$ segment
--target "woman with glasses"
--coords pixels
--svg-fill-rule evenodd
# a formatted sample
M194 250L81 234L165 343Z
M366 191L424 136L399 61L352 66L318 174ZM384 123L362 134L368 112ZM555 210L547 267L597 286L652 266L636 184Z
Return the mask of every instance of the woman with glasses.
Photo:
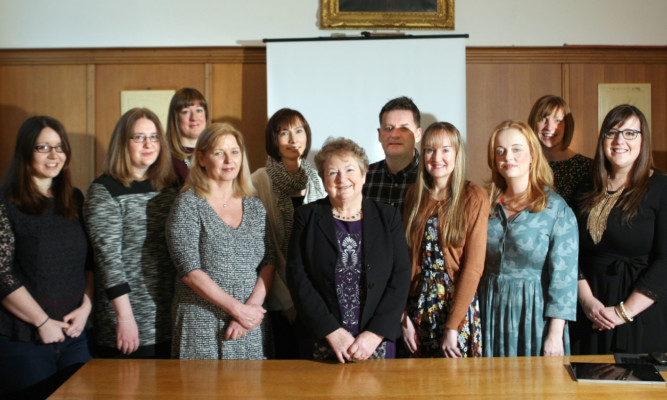
M582 197L578 214L580 237L579 282L579 305L576 328L572 333L573 354L641 353L654 351L667 352L667 266L667 178L653 167L651 136L646 118L640 110L630 105L620 105L609 111L602 124L593 166L593 179Z
M528 123L536 135L540 142L542 150L553 172L555 191L564 198L569 205L573 206L575 200L574 196L577 188L580 183L590 178L591 159L575 152L569 147L574 133L574 120L568 105L562 98L554 95L545 95L536 101L529 114Z
M91 184L84 205L84 217L96 258L95 337L97 355L103 357L170 357L171 324L170 311L173 294L174 268L169 256L165 239L164 224L177 191L170 155L158 117L149 109L135 108L126 112L119 120L112 135L102 175Z
M92 256L81 220L82 193L71 185L70 171L71 149L64 127L52 117L36 116L26 120L19 129L14 154L4 179L0 196L0 360L0 397L14 395L18 398L45 398L72 374L77 368L90 359L85 329L92 306Z

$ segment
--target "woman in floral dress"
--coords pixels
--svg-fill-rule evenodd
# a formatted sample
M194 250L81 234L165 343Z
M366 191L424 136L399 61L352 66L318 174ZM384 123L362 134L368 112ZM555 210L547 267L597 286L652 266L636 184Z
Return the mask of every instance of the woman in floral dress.
M484 266L489 205L488 196L483 189L465 180L465 148L459 131L451 123L437 122L428 127L424 134L417 182L407 193L405 215L406 235L412 258L412 284L407 310L402 319L403 340L411 354L423 357L478 357L482 355L482 333L479 303L476 291Z

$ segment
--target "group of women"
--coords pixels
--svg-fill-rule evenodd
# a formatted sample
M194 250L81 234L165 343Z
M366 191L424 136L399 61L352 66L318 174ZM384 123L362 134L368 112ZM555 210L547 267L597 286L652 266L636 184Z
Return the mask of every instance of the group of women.
M267 165L250 174L243 135L230 124L209 124L206 99L195 89L179 89L171 101L166 134L154 112L138 107L123 114L113 132L102 175L92 183L85 198L70 182L71 145L60 122L48 117L31 117L19 129L15 151L0 192L0 386L8 393L23 389L45 394L91 357L87 340L90 314L94 316L94 355L106 357L126 357L214 359L310 358L349 361L393 357L402 352L417 357L507 356L666 351L667 306L663 299L667 269L667 178L653 167L650 130L642 112L630 105L614 107L603 121L593 161L569 149L574 127L569 108L558 96L543 96L530 111L529 123L506 121L494 128L488 146L488 163L492 172L488 192L465 179L466 154L462 134L451 123L434 123L423 132L418 180L408 193L404 211L362 197L368 160L363 149L347 138L328 139L311 163L306 159L311 145L311 127L298 111L282 108L270 118L266 130Z

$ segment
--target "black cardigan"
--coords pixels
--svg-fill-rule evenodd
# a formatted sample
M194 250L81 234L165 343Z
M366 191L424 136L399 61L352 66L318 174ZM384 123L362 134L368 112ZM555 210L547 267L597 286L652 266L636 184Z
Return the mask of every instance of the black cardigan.
M343 325L336 293L334 271L339 254L331 203L328 197L298 208L295 212L293 229L291 235L286 269L287 281L299 317L314 340L320 340ZM406 304L411 276L411 266L400 213L396 208L364 198L362 202L363 215L362 229L363 266L366 276L366 295L361 315L360 330L372 332L392 341L401 336L400 319Z

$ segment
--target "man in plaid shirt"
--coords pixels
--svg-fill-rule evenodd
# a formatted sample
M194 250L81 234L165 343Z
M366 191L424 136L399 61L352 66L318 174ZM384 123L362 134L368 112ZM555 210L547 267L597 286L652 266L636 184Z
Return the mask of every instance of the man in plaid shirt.
M415 148L415 144L421 140L422 131L420 127L420 111L410 98L403 96L394 99L385 104L379 114L380 124L378 131L378 137L385 154L385 159L370 165L363 190L363 196L397 207L402 211L407 190L416 181L419 161L419 152Z

